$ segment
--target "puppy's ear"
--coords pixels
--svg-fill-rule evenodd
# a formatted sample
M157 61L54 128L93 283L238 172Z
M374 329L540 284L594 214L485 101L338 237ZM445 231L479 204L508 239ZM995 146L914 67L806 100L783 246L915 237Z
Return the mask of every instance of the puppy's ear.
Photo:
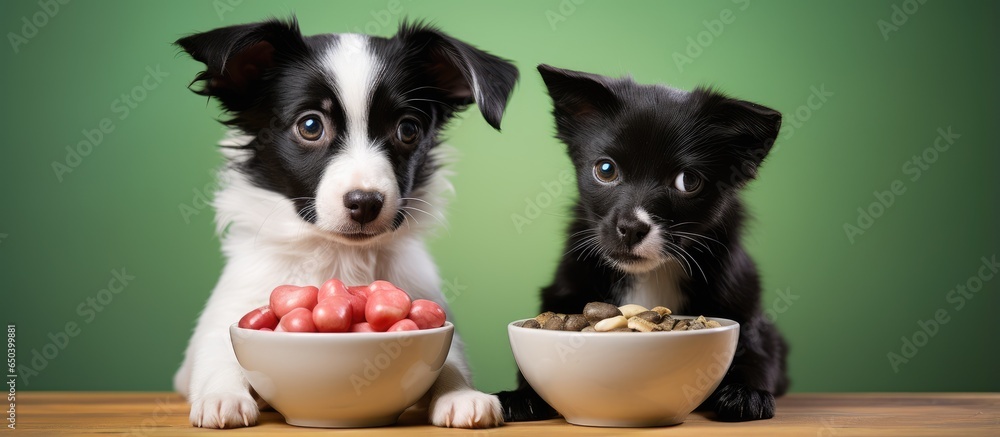
M192 83L202 82L202 88L192 90L199 95L216 97L228 111L242 111L254 103L260 90L259 86L267 70L273 67L281 56L305 49L305 44L294 17L286 21L274 19L262 22L225 27L180 38L174 43L196 60L205 64L205 69L196 76Z
M442 91L449 104L459 107L475 102L478 106L484 118L492 127L499 130L503 114L519 75L516 66L506 60L490 54L449 36L433 27L418 23L414 24L402 23L396 37L406 44L410 51L409 56L426 74L436 87Z
M778 135L781 126L782 116L779 112L770 108L757 104L716 94L714 98L714 104L707 106L714 126L725 139L727 146L737 159L747 178L753 178L756 174L756 170L770 151Z
M612 81L607 77L576 71L556 68L545 64L539 64L538 70L542 77L554 105L554 114L560 126L572 124L580 120L598 116L600 114L617 110L621 104L609 87Z

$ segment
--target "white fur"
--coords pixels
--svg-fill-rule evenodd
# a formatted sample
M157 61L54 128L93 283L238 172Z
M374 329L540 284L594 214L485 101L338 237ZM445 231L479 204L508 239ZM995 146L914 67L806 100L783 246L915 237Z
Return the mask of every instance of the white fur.
M375 234L390 228L397 214L400 198L393 168L385 155L378 150L368 135L368 118L371 94L376 78L383 67L378 59L367 49L367 36L353 34L343 34L327 51L323 58L323 65L335 86L346 117L346 126L339 133L345 136L345 147L329 163L318 186L316 200L316 225L329 232L351 234L364 233ZM363 227L351 218L343 203L344 195L353 190L374 191L383 194L383 208L374 220ZM357 244L354 240L343 238L345 244Z
M683 268L675 258L663 255L660 250L664 243L662 235L663 228L654 222L648 212L640 207L635 210L635 214L638 219L650 226L650 231L640 244L633 248L632 253L644 257L649 261L618 265L623 270L633 275L633 280L627 290L620 290L624 295L623 302L638 304L647 308L651 308L658 305L666 306L676 312L683 311L685 300L679 288L680 281L686 278L686 273Z
M375 189L384 193L386 206L376 222L395 215L400 201L390 163L373 153L366 131L366 115L371 84L381 67L366 50L365 36L345 34L325 58L348 116L348 150L333 159L322 177L317 196L317 226L300 219L292 202L282 195L253 186L244 175L228 166L220 172L221 189L215 195L216 222L227 263L201 315L187 349L183 364L174 377L174 387L191 402L190 422L195 426L213 428L248 426L255 423L260 412L233 352L228 327L248 311L267 304L270 291L279 284L320 284L330 278L338 278L349 284L364 284L380 279L392 282L408 292L414 299L430 299L447 308L438 271L421 237L441 214L445 193L451 189L443 171L437 171L428 186L412 196L422 201L420 208L433 217L420 218L410 215L401 227L362 244L345 241L329 231L357 232L342 225L347 220L342 195L353 189ZM503 421L497 397L473 390L461 339L456 334L442 373L429 392L429 415L433 425L475 428L496 426ZM221 144L232 146L246 144L251 138L244 135L230 135ZM244 152L228 149L225 154L233 163L246 158ZM433 152L440 161L449 149L441 145Z
M378 74L383 68L380 62L368 49L368 39L365 35L353 34L341 34L335 43L329 47L324 56L323 63L329 77L335 84L340 101L347 117L347 135L352 136L367 137L367 119L370 95Z
M677 313L684 311L685 299L679 288L680 281L686 278L686 273L677 260L670 259L652 270L643 273L633 274L633 280L629 289L624 291L622 302L633 303L649 308L660 305L667 307Z

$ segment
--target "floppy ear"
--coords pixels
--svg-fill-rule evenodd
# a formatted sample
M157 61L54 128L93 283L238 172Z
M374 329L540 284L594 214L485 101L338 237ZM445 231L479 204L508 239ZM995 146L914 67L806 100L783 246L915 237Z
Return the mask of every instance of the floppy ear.
M175 43L196 60L205 64L206 69L198 74L191 84L202 82L202 88L193 90L196 94L216 97L228 111L239 111L247 108L254 102L259 92L259 85L268 69L273 67L281 55L305 49L305 44L294 17L286 21L274 19L261 22L220 28L206 32L195 34L179 39Z
M499 130L503 114L519 75L517 69L511 62L485 52L447 35L435 28L417 23L412 25L403 22L396 36L410 48L412 54L436 87L442 90L449 104L459 107L475 102L478 106L484 118L492 127Z
M581 120L617 110L621 104L609 86L611 82L609 78L593 74L570 70L556 68L545 64L541 64L537 67L553 101L554 108L553 112L560 126L571 125Z

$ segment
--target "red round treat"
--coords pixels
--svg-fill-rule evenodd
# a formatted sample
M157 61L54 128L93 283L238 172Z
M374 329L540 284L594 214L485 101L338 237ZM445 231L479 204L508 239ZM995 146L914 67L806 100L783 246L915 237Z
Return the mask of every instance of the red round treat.
M436 303L432 301L423 299L417 299L412 302L408 318L414 321L420 329L428 329L440 327L444 325L446 317L445 311Z
M317 301L318 291L317 287L311 286L307 286L303 287L291 285L282 285L274 289L270 296L270 307L279 320L295 308L303 308L310 310L316 305Z
M367 291L367 287L350 287L345 286L339 279L330 279L323 284L319 291L320 301L332 296L339 296L347 298L351 302L352 314L352 322L355 323L365 321L365 310L367 299L367 293L358 293L354 289L362 288Z
M312 311L312 319L317 331L322 332L345 332L350 328L352 320L352 307L349 299L342 296L330 296L327 299L320 301Z
M351 294L361 296L366 299L370 296L371 290L368 285L363 285L361 286L348 286L347 289Z
M348 289L340 279L333 278L326 281L320 286L318 294L318 302L321 302L327 298L337 295L341 295L342 296L348 294Z
M368 299L365 310L366 321L371 324L372 328L380 332L384 332L397 322L406 318L410 311L411 303L409 296L401 290L397 289L391 290L383 290L373 293Z
M313 321L312 312L308 309L299 307L292 310L280 319L277 330L287 332L316 332L316 328Z
M397 322L390 327L386 332L405 331L412 331L420 329L416 323L410 319L404 319Z
M269 306L265 305L265 306L255 309L243 316L238 323L238 327L248 329L260 329L267 328L272 331L278 324L278 318L270 308Z
M377 280L368 285L369 294L373 294L380 291L391 290L401 290L390 282L383 280Z
M369 323L365 322L357 323L351 325L349 332L376 332Z

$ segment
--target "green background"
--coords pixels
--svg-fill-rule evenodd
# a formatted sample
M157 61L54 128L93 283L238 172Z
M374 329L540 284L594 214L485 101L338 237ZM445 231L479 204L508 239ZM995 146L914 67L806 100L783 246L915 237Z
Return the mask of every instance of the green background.
M185 89L200 67L169 44L184 34L296 12L305 34L358 30L391 36L402 16L428 19L456 37L517 62L523 77L506 112L503 134L495 132L471 109L447 134L462 156L454 168L457 194L449 209L449 224L432 238L431 246L444 279L452 284L454 314L466 341L478 388L491 391L513 387L515 367L506 339L505 322L536 313L538 289L551 281L574 188L568 187L519 233L511 219L571 165L553 134L550 103L534 66L541 63L611 75L630 73L641 83L663 82L685 89L711 83L734 95L776 108L786 115L784 132L745 198L754 216L746 243L763 273L764 302L791 343L790 368L794 391L1000 391L996 367L1000 278L988 281L960 311L946 299L950 290L977 274L982 258L1000 250L998 151L998 4L994 2L926 2L885 40L878 27L902 1L799 2L793 1L582 2L558 1L402 1L402 14L389 13L389 2L243 2L231 8L220 2L72 2L64 6L16 53L9 44L1 47L3 112L0 134L0 283L4 321L17 324L18 360L25 366L70 321L81 331L19 390L167 390L195 320L223 266L209 208L185 220L180 206L199 207L198 193L211 192L220 156L214 144L223 134L216 105ZM864 234L850 242L842 226L858 221L858 207L867 208L896 179L906 188ZM52 167L107 116L115 127L60 183ZM950 318L912 357L894 371L887 357L940 309ZM106 286L116 268L136 278L87 324L76 308ZM949 128L962 136L913 182L903 166L934 144L938 128ZM112 102L141 83L149 66L170 74L121 120ZM24 21L43 9L36 1L0 3L0 30L21 33ZM705 21L717 20L725 8L736 18L709 40ZM700 35L704 48L680 69L675 61ZM807 111L812 86L834 94ZM781 290L792 297L791 305L775 302Z

